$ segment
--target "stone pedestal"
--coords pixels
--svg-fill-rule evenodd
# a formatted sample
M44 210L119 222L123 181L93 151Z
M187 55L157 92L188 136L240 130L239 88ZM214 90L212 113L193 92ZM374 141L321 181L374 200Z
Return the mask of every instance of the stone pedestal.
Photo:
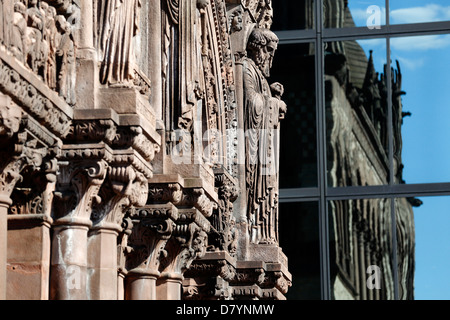
M142 118L140 120L154 125L156 122L155 113L149 102L147 97L141 94L140 92L133 88L117 87L119 88L103 88L99 89L99 104L102 108L107 109L109 108L114 110L117 114L122 115L135 114Z
M7 290L7 300L48 300L49 296L50 260L50 253L51 249L50 238L50 230L52 222L51 218L45 215L10 215L8 218L8 243Z

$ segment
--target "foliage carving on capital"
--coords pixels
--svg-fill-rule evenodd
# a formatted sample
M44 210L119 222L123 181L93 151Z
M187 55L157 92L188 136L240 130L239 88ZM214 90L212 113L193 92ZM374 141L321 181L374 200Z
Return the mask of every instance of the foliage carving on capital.
M158 184L154 184L150 183L149 188L149 203L167 203L178 204L181 200L183 196L183 192L182 188L179 183Z
M187 269L189 269L192 263L195 259L203 257L206 253L208 238L206 231L201 228L194 222L188 223L183 223L177 222L174 229L171 239L167 243L166 248L167 256L162 260L160 270L163 272L174 273L182 275Z
M117 126L112 120L78 120L73 122L64 141L77 143L82 142L99 142L103 141L109 144L116 138Z
M84 161L72 161L68 163L60 163L60 168L58 177L57 190L55 193L54 213L56 219L78 219L84 221L90 221L93 206L102 203L102 199L99 194L100 189L106 178L108 171L108 163L102 159L87 159Z
M169 205L165 206L156 206L147 206L140 208L133 208L129 210L127 216L133 224L128 240L128 250L126 266L128 270L138 269L151 271L153 273L158 274L161 260L167 257L166 245L172 234L174 229L174 220L177 216L177 212L175 207Z
M99 192L101 202L94 205L91 217L95 225L100 225L104 222L119 226L121 224L124 216L128 209L132 206L144 206L147 200L148 194L148 181L143 174L135 170L131 165L127 166L116 166L110 165L108 168L108 174Z
M25 180L28 182L33 179L42 180L42 187L41 191L45 190L48 182L52 183L50 169L53 163L55 149L51 148L33 134L31 132L29 127L32 126L27 119L22 119L20 113L16 114L18 116L12 120L8 120L5 116L4 109L0 116L3 123L3 136L0 138L3 140L0 144L3 148L0 152L0 193L3 201L11 204L12 200L10 199L16 186ZM36 197L42 197L42 193ZM35 203L40 202L36 198ZM9 142L4 145L1 145L5 142ZM46 177L50 178L47 181Z

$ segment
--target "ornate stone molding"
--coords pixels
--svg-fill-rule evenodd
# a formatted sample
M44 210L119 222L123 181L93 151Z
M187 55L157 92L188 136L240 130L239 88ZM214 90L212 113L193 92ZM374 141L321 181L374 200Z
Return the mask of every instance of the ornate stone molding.
M120 125L120 117L116 114L110 111L105 110L92 110L93 113L97 111L100 115L88 117L89 112L77 112L77 116L85 119L77 119L73 121L66 139L64 140L68 143L105 143L117 152L116 158L120 157L118 153L126 154L130 149L135 150L135 154L138 154L144 164L140 167L148 167L152 172L151 162L155 159L155 155L160 152L160 142L156 141L156 137L150 136L141 126L133 125ZM146 175L152 176L152 174L146 173Z
M218 206L214 211L210 219L213 231L210 234L210 250L223 250L229 252L232 256L236 256L237 246L237 233L235 226L236 222L233 216L233 202L238 198L238 189L235 181L227 171L222 168L214 168L215 176L215 185L218 195Z
M149 189L149 203L164 203L171 202L179 208L196 208L206 217L211 217L213 213L213 210L217 208L217 202L207 193L203 187L184 187L184 180L182 179L177 181L174 178L172 182L160 183L156 183L150 182Z
M212 300L228 300L232 298L231 289L229 282L236 276L235 260L226 251L217 251L215 252L207 252L204 257L195 260L189 269L184 274L185 280L183 283L183 295L185 299L192 300L200 300L205 299Z
M236 299L246 299L250 298L255 299L268 299L283 300L285 299L284 295L292 285L292 277L283 264L277 263L266 263L262 261L238 261L236 264L236 276L229 282L233 289L233 297Z

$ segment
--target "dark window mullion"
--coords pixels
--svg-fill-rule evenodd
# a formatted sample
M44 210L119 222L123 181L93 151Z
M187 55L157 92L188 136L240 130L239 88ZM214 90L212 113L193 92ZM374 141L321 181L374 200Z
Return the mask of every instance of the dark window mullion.
M323 21L323 0L317 0L314 7L316 19L316 40L315 44L316 50L315 70L316 74L317 117L318 165L319 207L319 223L320 251L321 294L322 300L331 300L330 260L329 250L328 207L326 195L327 185L327 173L326 148L327 144L326 137L326 124L325 101L325 71L324 42L322 37Z

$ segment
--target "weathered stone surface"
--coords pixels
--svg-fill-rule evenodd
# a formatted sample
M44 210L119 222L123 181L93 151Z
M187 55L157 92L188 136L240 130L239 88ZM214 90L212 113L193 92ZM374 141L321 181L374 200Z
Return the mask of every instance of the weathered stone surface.
M271 2L210 0L119 1L37 0L20 1L6 0L0 6L0 229L0 298L74 300L150 300L263 298L280 300L286 291L280 279L290 279L278 249L275 258L257 245L269 243L277 249L277 177L271 173L266 187L258 183L246 183L245 160L250 154L241 133L246 130L244 97L251 95L243 83L242 59L252 29L269 30L272 19ZM260 93L276 110L267 113L264 123L252 129L277 129L286 107L281 100L282 86L278 84ZM251 281L242 287L236 271L248 256L254 260L245 269L248 275L256 271L257 285ZM259 200L245 195L270 193L264 206L269 209L255 219L255 210L246 208L248 200L254 207ZM276 158L278 149L263 153L263 160ZM203 283L209 288L198 294L181 294L198 290ZM262 276L266 268L271 275L265 282ZM261 47L270 60L274 54ZM260 67L265 73L270 64ZM259 79L265 81L266 73Z

